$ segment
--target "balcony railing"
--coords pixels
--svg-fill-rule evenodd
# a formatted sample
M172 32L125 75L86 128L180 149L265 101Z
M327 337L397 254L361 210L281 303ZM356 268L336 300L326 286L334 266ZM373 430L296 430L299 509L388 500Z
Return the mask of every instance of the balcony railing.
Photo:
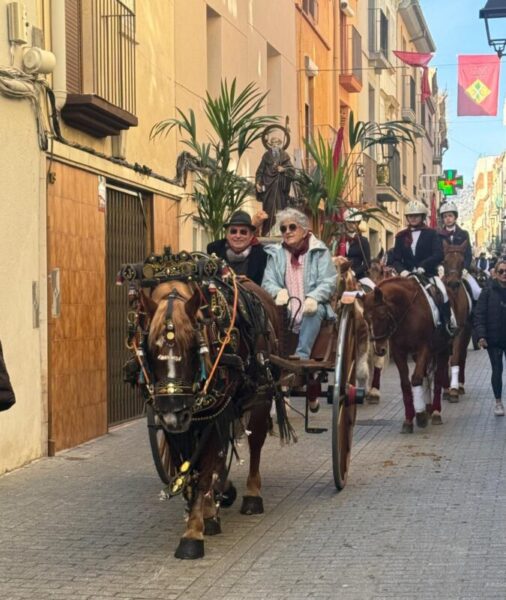
M80 0L72 0L70 4L77 23L70 27L67 20L67 48L72 48L72 61L67 55L67 79L73 82L61 115L69 125L98 137L109 135L116 135L122 130L137 125L136 108L135 31L135 0L95 0L91 2Z
M353 26L349 25L346 31L346 35L341 38L341 66L340 83L348 92L355 93L360 92L362 88L362 39L357 29Z

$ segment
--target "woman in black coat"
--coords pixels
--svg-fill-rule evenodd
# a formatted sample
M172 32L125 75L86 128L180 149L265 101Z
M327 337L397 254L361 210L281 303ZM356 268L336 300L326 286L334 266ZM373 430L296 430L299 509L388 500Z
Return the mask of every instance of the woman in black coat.
M10 408L15 402L15 397L14 393L7 370L4 359L2 347L0 342L0 411L6 410Z
M491 281L482 291L474 311L474 334L480 348L486 348L488 352L492 370L491 382L495 399L495 407L494 412L496 416L504 416L504 408L502 402L502 386L503 356L506 352L506 260L500 259L496 266L496 279Z

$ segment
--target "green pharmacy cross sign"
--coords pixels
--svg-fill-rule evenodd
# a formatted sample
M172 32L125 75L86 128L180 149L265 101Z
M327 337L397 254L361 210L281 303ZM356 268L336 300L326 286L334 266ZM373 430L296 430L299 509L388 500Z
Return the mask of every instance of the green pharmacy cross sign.
M457 188L463 189L463 177L457 174L457 170L445 170L443 176L438 177L438 190L442 192L445 197L455 195L457 194Z

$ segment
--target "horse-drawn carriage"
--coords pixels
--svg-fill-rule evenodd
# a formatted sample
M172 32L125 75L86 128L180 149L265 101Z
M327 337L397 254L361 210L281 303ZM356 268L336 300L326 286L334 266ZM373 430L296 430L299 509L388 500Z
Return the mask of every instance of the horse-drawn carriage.
M228 506L234 501L237 492L228 477L232 456L237 453L235 441L239 429L247 435L250 451L250 469L241 512L249 515L263 512L259 472L260 452L268 430L272 400L276 408L276 417L282 441L297 439L286 412L287 392L285 386L306 389L305 426L307 432L320 432L326 429L310 427L308 391L311 381L326 382L333 372L333 384L328 385L327 398L332 404L332 454L335 485L339 491L345 486L348 473L357 402L363 398L364 390L357 387L357 348L355 330L355 296L344 294L335 304L338 321L324 322L310 360L292 360L290 355L296 342L287 327L285 307L277 307L266 292L248 280L240 280L224 262L214 256L183 252L174 255L168 247L161 256L151 255L144 263L124 266L121 271L122 279L128 281L131 310L128 315L128 345L134 356L127 364L126 379L142 388L146 402L149 437L155 466L169 496L184 494L189 506L188 526L175 555L181 558L197 558L203 555L203 533L212 534L220 531L217 505Z

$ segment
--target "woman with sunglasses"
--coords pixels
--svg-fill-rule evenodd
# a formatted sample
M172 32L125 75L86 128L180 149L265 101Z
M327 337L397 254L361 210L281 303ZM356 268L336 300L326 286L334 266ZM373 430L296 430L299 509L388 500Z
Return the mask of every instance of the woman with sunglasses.
M503 417L505 413L502 401L502 386L503 356L506 352L506 260L500 258L496 265L496 276L488 285L483 288L474 311L474 320L475 336L478 340L479 348L486 348L488 352L492 370L491 382L495 400L494 415Z
M301 212L292 208L288 208L276 214L276 221L282 236L282 243L268 246L265 249L268 255L267 264L262 285L275 299L277 305L287 305L293 319L293 331L300 335L295 355L301 359L309 359L313 345L319 332L322 319L334 319L335 315L330 306L330 301L336 289L336 270L330 253L326 245L315 237L310 231L308 218Z
M238 275L245 275L257 284L261 285L267 260L267 254L255 235L256 228L247 212L240 210L232 214L229 222L224 225L226 233L225 238L211 243L207 247L207 254L215 254L227 262Z

